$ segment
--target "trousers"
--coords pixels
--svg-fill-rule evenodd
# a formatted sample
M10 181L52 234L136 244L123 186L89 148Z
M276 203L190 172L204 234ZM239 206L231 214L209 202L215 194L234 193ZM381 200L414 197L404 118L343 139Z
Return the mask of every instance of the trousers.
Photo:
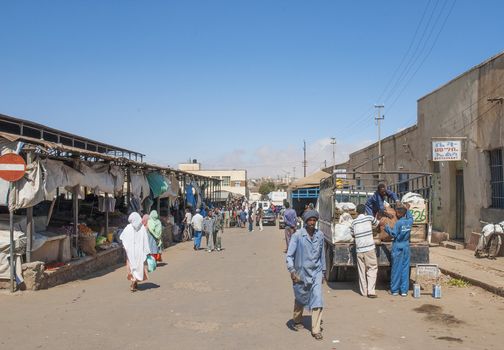
M199 249L201 244L202 234L202 232L200 231L195 231L194 234L194 247L197 249Z
M212 232L210 232L206 234L207 240L207 250L213 250L215 249L214 240L214 233Z
M322 308L315 308L311 310L311 314L312 322L311 321L312 331L311 329L312 334L317 334L321 332ZM293 319L295 323L300 323L302 322L302 318L304 307L303 305L299 304L295 301L294 306Z
M375 290L377 275L378 267L376 253L375 249L367 252L361 253L357 253L357 263L359 279L359 285L360 291L363 296L371 295L375 295Z
M391 255L392 259L391 284L390 289L393 294L399 292L402 294L406 294L409 289L410 256L410 249L409 244L403 244L394 242L393 245Z

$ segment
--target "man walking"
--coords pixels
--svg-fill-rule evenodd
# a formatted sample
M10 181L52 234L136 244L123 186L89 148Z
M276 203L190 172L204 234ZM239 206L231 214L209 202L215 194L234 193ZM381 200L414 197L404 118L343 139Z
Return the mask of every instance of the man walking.
M215 215L214 239L214 240L216 251L221 251L222 247L222 235L224 231L224 217L222 213L219 208L216 208Z
M207 241L207 251L210 252L214 250L215 249L214 242L214 241L215 219L211 210L209 210L208 213L203 222L203 231L205 234Z
M365 215L366 211L366 208L364 204L359 204L356 209L358 216L355 220L353 220L351 228L352 234L355 238L355 244L357 256L357 263L359 279L359 286L361 295L370 298L377 298L375 290L378 267L374 240L372 229L380 223L377 219L370 215Z
M229 208L226 207L224 211L224 226L225 228L229 228L230 220L230 212Z
M320 215L314 210L308 210L303 215L303 219L305 226L292 235L286 257L287 267L292 279L295 298L293 317L294 325L295 330L299 330L303 327L301 322L303 311L305 307L310 309L312 314L312 328L311 333L314 338L318 340L323 340L321 325L321 320L323 305L323 301L322 286L326 268L324 250L324 236L322 232L316 229L316 224Z
M199 250L201 242L203 225L203 217L200 213L200 209L196 209L196 214L192 217L191 221L191 225L193 229L194 233L194 250Z
M297 224L297 215L295 210L291 208L290 207L290 203L286 201L285 206L286 209L283 215L284 218L285 230L284 229L286 244L286 249L285 251L286 253L292 236L296 230Z
M263 221L262 223L263 215L263 210L262 206L259 206L257 213L256 221L258 221L259 225L259 231L263 231Z
M192 232L191 225L192 215L189 208L186 208L185 213L184 220L183 218L184 229L186 229L187 230L189 239L192 240L193 234L192 236Z

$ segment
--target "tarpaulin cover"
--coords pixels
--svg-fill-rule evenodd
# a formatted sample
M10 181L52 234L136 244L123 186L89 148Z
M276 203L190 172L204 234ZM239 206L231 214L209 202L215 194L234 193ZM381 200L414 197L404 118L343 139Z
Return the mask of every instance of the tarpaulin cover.
M10 230L0 230L0 279L10 279ZM17 283L22 283L23 279L21 271L21 255L25 252L26 246L26 236L23 232L19 231L14 231L15 272L16 276Z
M149 183L149 185L155 199L156 198L158 197L162 194L168 191L169 186L164 176L157 172L153 172L148 174L147 175L147 179Z
M193 193L193 186L189 184L187 184L185 189L186 195L186 199L187 205L192 207L193 208L197 208L196 205L197 203L195 197Z
M150 188L149 183L145 175L141 174L131 174L131 188L130 190L133 197L139 199L141 203L142 202L149 196L150 192Z
M44 200L45 200L45 196L43 183L41 166L39 160L27 165L26 172L23 178L14 183L13 190L9 197L9 208L11 211L19 209L32 207Z
M166 192L159 197L161 198L169 198L173 200L174 199L178 197L179 189L179 183L175 175L170 175L169 177L165 177L165 179L169 186L167 192Z

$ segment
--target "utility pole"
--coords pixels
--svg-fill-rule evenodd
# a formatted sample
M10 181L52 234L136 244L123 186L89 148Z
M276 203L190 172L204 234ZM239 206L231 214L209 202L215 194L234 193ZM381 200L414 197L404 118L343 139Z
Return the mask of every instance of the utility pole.
M336 172L335 171L335 164L336 166L335 159L335 149L336 139L335 137L331 137L332 150L333 154L333 166L332 173Z
M306 177L306 169L307 165L306 156L306 141L304 140L303 139L304 145L303 149L304 153L304 159L303 163L304 171L304 177Z
M383 115L382 117L381 113L381 109L384 108L384 105L374 105L378 112L378 116L374 118L378 127L378 167L379 177L381 181L381 174L383 166L382 152L381 149L381 121L384 120L385 116Z
M295 181L296 177L295 176L296 172L295 174L296 170L296 167L293 167L293 176L292 181Z

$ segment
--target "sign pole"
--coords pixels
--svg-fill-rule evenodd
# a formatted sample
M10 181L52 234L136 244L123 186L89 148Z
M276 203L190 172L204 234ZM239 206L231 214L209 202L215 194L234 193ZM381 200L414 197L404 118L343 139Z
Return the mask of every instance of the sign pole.
M13 228L14 215L13 210L9 209L9 213L10 235L10 253L9 251L10 257L10 281L11 293L15 293L15 267L14 246L15 242L14 241L14 226ZM9 199L12 194L14 187L12 183L10 183Z

